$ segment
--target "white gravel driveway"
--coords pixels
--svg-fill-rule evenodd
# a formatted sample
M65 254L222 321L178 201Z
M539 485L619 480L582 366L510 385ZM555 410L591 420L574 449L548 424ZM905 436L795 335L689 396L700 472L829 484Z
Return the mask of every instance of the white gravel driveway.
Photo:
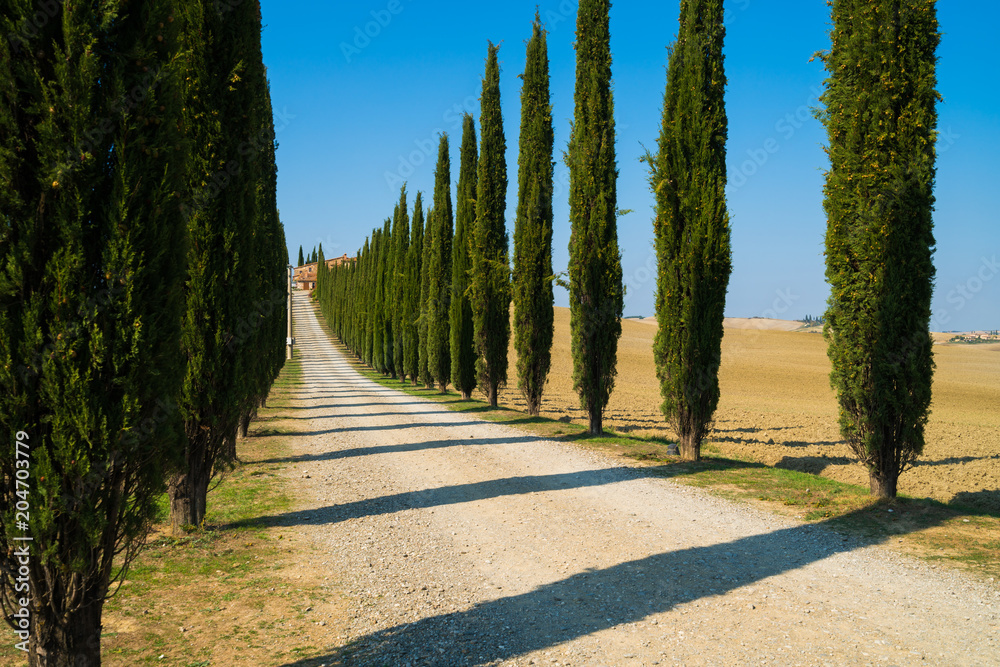
M323 334L304 296L296 295L296 332L305 382L292 403L302 436L293 438L295 483L304 487L305 506L270 520L278 524L304 526L351 603L349 651L331 651L327 664L404 665L1000 665L1000 588L893 553L884 546L863 544L815 525L797 523L718 498L571 445L543 440L509 427L482 422L361 379ZM293 663L315 666L324 660Z

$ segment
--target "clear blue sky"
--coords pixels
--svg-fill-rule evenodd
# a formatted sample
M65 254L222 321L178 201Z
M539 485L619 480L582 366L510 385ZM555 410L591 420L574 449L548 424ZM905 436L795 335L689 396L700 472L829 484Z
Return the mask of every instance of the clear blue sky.
M369 231L391 215L401 180L407 180L411 206L416 191L431 192L439 131L450 133L453 182L457 180L461 113L468 109L477 119L487 40L501 43L501 86L508 160L508 231L512 236L515 207L521 71L536 4L548 29L556 155L554 269L565 270L568 260L567 171L562 161L573 111L575 0L511 0L484 4L419 0L373 0L285 2L262 0L264 60L268 67L278 140L278 200L293 263L300 244L308 251L321 242L327 257L358 251ZM824 278L822 194L825 132L810 113L825 76L820 61L809 62L813 53L828 47L829 11L824 0L729 0L727 6L727 104L730 126L728 153L734 266L727 302L727 315L796 318L823 313L828 292ZM1000 145L1000 94L993 47L1000 18L1000 2L945 0L937 4L943 39L939 52L940 127L936 214L937 268L933 330L1000 328L1000 231L996 159ZM652 315L655 286L651 220L653 200L640 156L644 145L653 149L659 132L667 46L676 34L679 2L650 3L620 0L612 8L611 21L619 180L619 206L634 211L618 221L623 268L627 289L625 315ZM567 292L557 287L556 305L568 305Z

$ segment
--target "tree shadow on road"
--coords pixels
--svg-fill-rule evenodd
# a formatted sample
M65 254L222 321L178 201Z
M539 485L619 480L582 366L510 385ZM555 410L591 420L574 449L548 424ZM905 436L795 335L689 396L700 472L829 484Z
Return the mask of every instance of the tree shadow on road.
M424 441L403 444L363 447L321 452L313 454L301 454L285 457L268 459L255 462L264 464L273 463L291 463L335 460L360 456L366 456L380 454L394 454L468 445L486 445L509 444L535 441L536 438L529 436L517 436L498 438L472 438L465 440L454 438L446 440Z
M718 596L844 552L880 541L845 537L828 529L824 524L807 524L750 536L719 544L665 552L602 569L581 572L524 593L479 603L466 610L429 617L377 631L321 657L286 663L285 667L315 667L321 664L350 664L355 657L362 661L377 657L379 664L414 664L455 665L486 665L564 643L602 630L637 621L707 597ZM633 606L621 602L621 590L629 590L640 603Z
M422 509L508 496L614 484L653 475L645 470L625 467L545 475L514 477L406 492L308 510L299 510L271 516L265 516L222 526L223 529L251 526L287 526L308 524L330 524L363 517L393 513L410 509ZM456 446L463 444L482 445L532 441L536 439L528 436L521 438L471 439L467 441L446 440L376 448L361 448L362 450L415 451L428 448ZM339 452L331 452L320 456L337 456Z

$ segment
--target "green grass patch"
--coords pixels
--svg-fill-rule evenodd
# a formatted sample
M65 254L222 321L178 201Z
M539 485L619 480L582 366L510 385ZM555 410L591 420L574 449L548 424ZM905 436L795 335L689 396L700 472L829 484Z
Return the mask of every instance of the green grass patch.
M287 362L273 388L268 404L251 427L249 437L238 442L238 452L242 462L217 479L209 493L205 525L179 537L168 534L167 497L160 498L160 525L130 569L120 592L106 603L104 614L106 631L103 644L106 665L156 664L160 665L257 664L262 655L254 653L253 639L262 623L280 626L269 630L268 659L293 661L300 656L317 654L318 648L304 645L295 626L310 625L297 607L303 601L312 604L325 601L317 587L302 580L292 580L282 572L305 558L300 548L291 544L289 530L266 526L261 518L289 511L293 506L291 482L276 473L281 467L267 461L291 455L288 440L280 436L292 432L283 427L280 406L301 383L301 366L297 358Z

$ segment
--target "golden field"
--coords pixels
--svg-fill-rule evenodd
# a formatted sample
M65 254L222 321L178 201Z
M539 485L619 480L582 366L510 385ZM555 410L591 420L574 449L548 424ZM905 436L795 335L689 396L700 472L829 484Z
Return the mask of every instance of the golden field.
M817 333L757 329L752 319L744 328L727 327L723 341L723 356L720 374L721 398L714 428L706 445L706 451L791 469L800 470L867 486L867 473L840 438L835 397L829 383L830 366L823 337ZM927 430L926 449L914 468L900 476L899 493L975 505L991 511L1000 510L1000 344L980 345L936 345L932 411ZM624 320L618 355L618 374L614 391L605 414L605 426L616 431L669 438L673 435L660 413L660 394L652 354L655 320ZM576 423L587 423L573 388L568 308L556 308L552 367L543 400L542 416L557 418L568 416ZM524 402L516 386L515 353L510 351L510 386L500 394L501 403L524 408Z

